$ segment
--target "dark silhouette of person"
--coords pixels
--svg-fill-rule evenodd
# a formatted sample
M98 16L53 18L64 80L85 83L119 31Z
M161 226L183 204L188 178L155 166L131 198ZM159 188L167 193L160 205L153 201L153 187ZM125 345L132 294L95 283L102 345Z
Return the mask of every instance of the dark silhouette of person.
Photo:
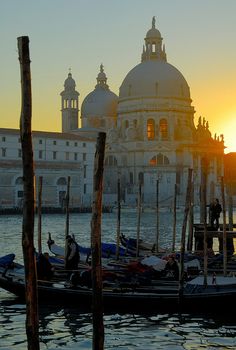
M172 256L169 256L168 260L165 267L166 276L169 278L176 280L179 280L179 267L177 261L176 261L174 256L170 255Z
M49 281L53 277L54 269L52 265L49 260L49 255L46 251L45 253L40 253L37 260L37 274L38 280L44 280Z
M65 265L66 269L71 270L77 270L78 268L78 264L80 260L79 247L77 243L71 236L67 236L67 251Z
M217 231L219 228L219 222L220 214L222 210L222 208L220 204L218 199L216 198L210 205L210 221L211 227L214 227Z

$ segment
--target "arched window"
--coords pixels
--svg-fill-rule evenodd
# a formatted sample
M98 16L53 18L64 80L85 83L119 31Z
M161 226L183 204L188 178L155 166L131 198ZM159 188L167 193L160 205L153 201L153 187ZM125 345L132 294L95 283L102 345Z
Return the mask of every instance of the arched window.
M160 166L169 164L169 160L168 157L160 153L158 154L152 158L151 159L149 162L149 165L152 166Z
M148 140L153 140L155 137L155 121L152 119L148 119L147 124L147 136Z
M106 157L105 161L105 165L108 166L117 166L117 161L116 157L115 157L111 155L110 155Z
M162 140L166 140L168 137L168 124L166 119L161 119L159 125L160 132L160 136Z
M15 181L15 184L18 185L23 185L23 178L22 177L18 177Z

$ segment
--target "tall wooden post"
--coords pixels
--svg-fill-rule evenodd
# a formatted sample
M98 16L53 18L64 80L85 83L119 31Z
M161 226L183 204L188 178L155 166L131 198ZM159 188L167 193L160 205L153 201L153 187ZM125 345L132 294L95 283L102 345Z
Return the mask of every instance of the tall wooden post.
M102 212L103 170L105 147L106 134L101 132L100 132L97 139L94 166L93 189L93 202L92 209L91 232L92 261L92 276L93 296L92 300L93 318L93 350L102 350L104 345L104 335L103 312L102 282L101 250L101 218Z
M176 211L177 195L177 184L175 184L174 190L174 194L173 211L173 228L172 245L172 252L175 252L176 233Z
M228 185L228 210L229 226L229 231L233 231L233 204L232 189L232 185L230 182Z
M66 212L66 217L65 234L65 258L64 263L65 261L65 267L67 267L67 262L68 240L66 238L69 234L69 212L70 194L70 176L68 176L67 181L67 191L65 201L66 208L65 206Z
M137 227L137 237L136 241L137 239L136 248L136 257L140 256L139 255L139 249L140 233L140 229L141 213L141 201L142 189L142 185L140 180L139 184L138 197L138 210Z
M194 204L194 183L192 183L191 190L191 199L190 208L188 224L188 236L187 249L190 253L192 251L193 243L193 232L194 214L193 208Z
M223 222L223 272L225 277L227 274L227 241L226 224L226 217L225 200L224 183L224 179L222 175L221 180L221 190L222 204Z
M203 216L204 238L203 236L204 256L204 286L207 286L208 263L208 250L207 231L207 220L206 201L206 191L207 181L208 167L208 163L206 159L207 158L202 158L202 177L201 192Z
M192 175L192 169L188 169L188 179L186 195L185 206L184 216L182 228L181 241L180 260L180 276L179 293L180 297L181 297L183 293L184 277L184 259L185 249L186 235L186 231L188 216L190 207L191 195Z
M116 258L118 261L119 257L120 239L120 224L121 212L120 195L120 179L118 179L117 186L117 228L116 245Z
M25 271L25 280L26 312L26 330L28 346L28 350L39 350L39 331L38 310L37 279L35 259L34 238L34 220L35 200L34 177L33 155L31 123L32 115L31 88L30 58L29 51L29 39L26 35L22 37L17 38L21 77L21 93L22 101L20 123L20 133L22 149L23 173L24 198L23 211L22 243Z
M156 183L156 240L155 249L156 255L159 251L159 181L157 178Z
M42 234L41 230L42 226L42 180L43 180L42 176L39 177L38 192L38 252L39 254L42 253Z

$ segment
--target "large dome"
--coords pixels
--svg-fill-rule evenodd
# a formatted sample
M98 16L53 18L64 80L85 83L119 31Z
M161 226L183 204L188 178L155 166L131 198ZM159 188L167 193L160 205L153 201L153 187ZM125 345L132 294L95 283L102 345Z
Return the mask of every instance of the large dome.
M100 89L96 88L93 92L89 93L84 100L81 107L81 113L82 117L112 117L116 115L118 96L109 90Z
M123 82L120 88L119 98L149 97L158 97L179 98L190 99L190 90L188 84L183 76L175 67L163 60L148 60L141 63L136 66L128 73Z

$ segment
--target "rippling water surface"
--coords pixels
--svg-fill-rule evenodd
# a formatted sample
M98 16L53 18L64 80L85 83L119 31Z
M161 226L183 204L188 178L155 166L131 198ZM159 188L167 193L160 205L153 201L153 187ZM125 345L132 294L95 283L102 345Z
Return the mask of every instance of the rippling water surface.
M224 315L217 315L217 309L215 315L159 314L146 315L120 314L104 315L105 330L105 349L129 350L140 349L196 350L201 349L236 349L236 318L234 311L236 306L232 305L232 309ZM71 308L40 306L40 333L41 349L92 349L92 323L91 314L85 314ZM19 302L16 298L0 288L0 349L8 350L12 349L23 350L27 349L25 330L25 306ZM0 216L0 255L15 253L18 261L22 261L21 234L22 216ZM42 220L43 242L43 249L47 251L47 233L49 230L58 244L63 244L65 228L65 217L61 215L45 215ZM90 226L91 214L73 214L70 218L70 233L74 233L78 242L82 245L90 245ZM172 227L172 219L170 213L160 213L160 244L165 247L171 247ZM116 213L103 214L102 233L102 240L108 242L115 242L116 220ZM153 243L155 239L155 213L143 213L141 227L141 237L148 241ZM136 213L124 213L121 222L122 230L126 235L135 237L137 220ZM182 215L178 214L178 227L177 244L178 246L182 222ZM37 232L37 217L35 223Z

